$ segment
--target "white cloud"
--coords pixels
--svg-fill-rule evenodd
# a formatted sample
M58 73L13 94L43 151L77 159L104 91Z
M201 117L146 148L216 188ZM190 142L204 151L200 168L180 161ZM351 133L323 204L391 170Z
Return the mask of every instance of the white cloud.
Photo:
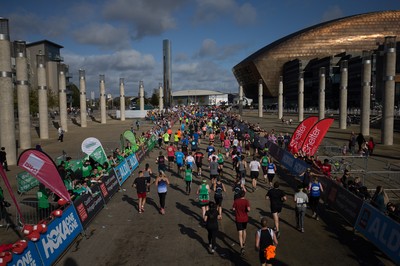
M74 30L73 36L78 43L94 45L104 48L112 48L119 49L126 48L130 46L130 42L129 33L127 29L123 27L115 27L112 25L106 23L102 24L98 23L92 23L80 29Z
M132 27L134 32L132 34L135 38L140 39L149 35L159 35L167 30L172 29L176 27L176 21L172 14L186 2L183 0L163 0L161 5L160 1L154 0L117 0L115 1L107 1L103 9L103 14L105 18L115 21L121 21L129 23Z
M215 41L211 39L204 39L203 42L199 52L199 56L201 57L210 56L216 55L218 51L218 47L217 46L216 41Z

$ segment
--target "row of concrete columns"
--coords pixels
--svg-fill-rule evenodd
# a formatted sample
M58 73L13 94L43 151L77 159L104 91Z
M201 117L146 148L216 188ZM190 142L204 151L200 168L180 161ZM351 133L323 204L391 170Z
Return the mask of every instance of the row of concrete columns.
M387 37L385 40L385 70L383 98L383 111L382 115L381 140L384 145L393 145L394 115L395 86L396 64L396 44L395 37ZM370 136L370 118L371 78L371 54L368 52L363 52L363 59L362 85L361 100L361 115L360 132L366 136ZM348 75L348 69L347 60L341 62L340 100L339 113L339 129L347 129L347 97ZM325 87L326 81L325 72L325 68L321 67L319 73L319 95L318 106L319 104L318 115L319 119L325 119ZM298 118L299 122L304 121L304 79L302 71L299 76L298 91ZM281 119L283 115L283 82L281 76L278 89L278 118ZM262 102L262 97L260 100L260 91L259 93L259 102Z

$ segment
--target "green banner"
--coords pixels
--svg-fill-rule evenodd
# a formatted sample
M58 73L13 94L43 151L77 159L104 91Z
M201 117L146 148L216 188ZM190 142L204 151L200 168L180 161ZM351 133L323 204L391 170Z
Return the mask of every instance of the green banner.
M130 130L126 130L123 134L124 138L128 140L131 144L133 152L136 152L139 148L136 142L136 139L134 134Z
M148 142L148 149L150 152L153 148L154 150L155 145L157 141L156 137L153 135L152 135Z
M27 172L22 172L18 174L17 175L17 180L18 188L18 192L21 193L27 192L35 187L39 185L39 181L34 177Z
M103 146L98 146L90 155L91 159L92 158L97 162L103 165L106 161L107 163L107 158L102 147Z

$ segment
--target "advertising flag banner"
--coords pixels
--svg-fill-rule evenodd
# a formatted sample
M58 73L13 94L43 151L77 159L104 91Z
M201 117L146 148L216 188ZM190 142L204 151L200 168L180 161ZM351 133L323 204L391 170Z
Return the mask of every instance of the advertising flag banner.
M81 148L83 152L91 157L92 159L101 164L103 164L107 161L107 157L102 146L102 145L99 140L93 137L89 137L82 142Z
M21 220L23 216L20 210L18 203L14 194L11 186L6 175L6 173L3 168L2 164L0 164L0 175L2 178L9 193L12 199L13 203L14 203L21 218ZM23 220L22 222L24 222Z
M52 191L60 197L70 202L70 196L57 170L57 168L53 160L45 153L41 151L34 149L28 149L21 153L18 159L18 166L22 167L28 172L39 180L43 184Z
M308 133L318 120L318 117L314 116L310 116L304 120L298 125L293 134L291 138L289 143L288 150L292 152L293 154L297 153L300 148L301 148Z
M47 232L41 235L40 239L36 243L37 249L42 259L44 265L53 265L54 263L68 247L74 240L83 230L83 228L79 220L79 218L73 205L72 205L63 211L62 216L53 220L48 226Z
M304 153L311 156L315 154L326 133L329 129L334 120L333 118L326 118L321 120L312 127L304 141L302 148L301 148Z
M136 152L139 148L136 142L136 140L135 136L132 131L128 130L126 130L123 134L124 138L128 140L131 144L133 151L134 152Z

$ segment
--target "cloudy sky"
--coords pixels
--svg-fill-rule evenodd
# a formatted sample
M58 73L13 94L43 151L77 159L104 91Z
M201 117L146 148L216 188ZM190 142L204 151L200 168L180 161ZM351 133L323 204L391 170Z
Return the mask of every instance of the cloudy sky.
M140 79L144 82L145 90L150 95L162 80L162 40L170 39L172 47L172 91L187 89L207 89L228 92L237 92L238 85L232 73L232 67L259 49L280 38L309 26L333 19L367 12L400 9L400 0L255 0L251 1L237 0L97 0L79 1L37 0L33 1L21 0L6 1L1 0L1 16L9 19L11 40L24 40L28 43L46 39L64 46L61 53L73 76L73 83L78 84L78 71L81 67L86 70L87 92L94 91L98 96L99 86L99 74L104 74L106 79L106 93L119 96L119 77L125 78L126 95L137 95Z

